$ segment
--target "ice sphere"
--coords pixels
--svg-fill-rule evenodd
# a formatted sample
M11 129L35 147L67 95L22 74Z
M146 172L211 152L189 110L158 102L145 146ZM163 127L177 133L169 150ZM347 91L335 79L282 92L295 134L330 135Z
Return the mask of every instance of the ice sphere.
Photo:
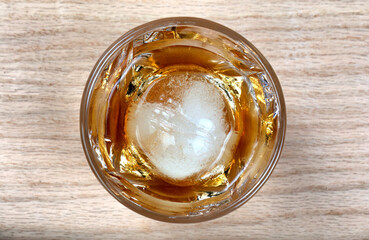
M157 172L165 178L175 181L180 181L209 170L224 154L224 149L229 138L230 127L226 122L225 102L221 93L215 86L208 82L202 81L192 81L181 87L181 92L175 93L180 96L179 100L175 101L169 97L170 101L162 102L154 102L142 101L137 104L128 115L127 122L127 133L145 153L148 157L151 164Z

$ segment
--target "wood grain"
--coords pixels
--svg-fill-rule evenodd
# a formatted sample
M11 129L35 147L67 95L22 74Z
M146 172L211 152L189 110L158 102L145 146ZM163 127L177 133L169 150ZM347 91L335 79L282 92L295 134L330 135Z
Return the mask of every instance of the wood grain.
M249 2L232 0L178 1L150 0L108 1L16 1L0 0L0 232L0 239L253 239L369 239L369 4L367 0L347 1L311 1L275 0ZM288 127L283 154L272 176L259 193L245 205L227 216L208 222L187 225L162 223L141 216L127 209L110 196L96 180L85 159L79 139L79 105L84 85L91 70L100 55L112 42L129 29L151 20L171 16L197 16L219 22L239 32L257 46L271 63L280 79L285 94L288 116Z

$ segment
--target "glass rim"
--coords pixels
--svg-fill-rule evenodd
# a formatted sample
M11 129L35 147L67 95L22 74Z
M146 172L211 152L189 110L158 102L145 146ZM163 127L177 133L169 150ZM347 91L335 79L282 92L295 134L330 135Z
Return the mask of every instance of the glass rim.
M287 120L285 102L281 86L279 81L273 69L267 60L255 46L241 35L233 30L215 22L201 18L189 17L171 17L156 20L140 25L130 30L122 35L104 51L94 66L87 80L82 96L80 108L80 134L82 146L89 165L98 180L109 193L122 204L135 212L150 218L164 222L185 223L194 223L209 220L220 217L238 208L244 204L256 194L269 178L277 163L282 152L286 131ZM127 198L123 198L114 193L109 184L104 178L95 163L94 158L94 152L90 144L89 139L88 126L90 97L96 82L107 61L115 54L118 49L138 35L159 27L173 26L174 25L187 25L207 28L214 31L219 32L236 41L244 44L253 51L254 56L258 62L263 68L274 86L276 97L275 99L280 107L278 121L279 127L276 138L275 145L267 166L252 188L236 201L231 203L220 211L215 211L208 214L196 216L169 216L152 211L141 206Z

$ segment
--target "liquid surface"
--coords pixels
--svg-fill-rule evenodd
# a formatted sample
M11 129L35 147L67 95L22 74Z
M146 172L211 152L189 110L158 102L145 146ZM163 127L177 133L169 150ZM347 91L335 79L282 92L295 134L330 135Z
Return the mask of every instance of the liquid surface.
M240 63L237 53L233 58L226 58L213 49L204 48L198 40L184 42L165 32L167 39L160 41L151 41L136 44L132 43L121 50L105 69L92 94L90 109L91 143L94 147L101 165L109 181L120 187L121 191L135 191L166 201L187 203L211 198L230 191L241 181L252 183L252 179L245 173L256 174L263 168L254 163L257 157L269 154L270 149L269 145L274 138L273 132L275 121L268 108L274 106L264 100L267 96L260 82L262 71L256 65ZM183 35L182 38L194 39L194 35ZM264 164L268 162L261 162L257 164ZM128 185L133 186L127 190Z

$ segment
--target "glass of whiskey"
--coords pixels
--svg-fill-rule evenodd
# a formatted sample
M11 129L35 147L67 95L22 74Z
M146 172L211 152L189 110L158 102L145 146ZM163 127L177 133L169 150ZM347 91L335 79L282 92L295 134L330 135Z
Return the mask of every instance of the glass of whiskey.
M91 168L100 182L110 194L127 207L147 217L168 222L199 222L219 217L239 207L252 197L266 181L277 163L283 144L286 126L286 112L282 90L276 75L268 62L252 44L239 34L224 26L204 19L185 17L159 19L142 25L124 34L105 51L91 72L82 97L80 120L82 145Z

